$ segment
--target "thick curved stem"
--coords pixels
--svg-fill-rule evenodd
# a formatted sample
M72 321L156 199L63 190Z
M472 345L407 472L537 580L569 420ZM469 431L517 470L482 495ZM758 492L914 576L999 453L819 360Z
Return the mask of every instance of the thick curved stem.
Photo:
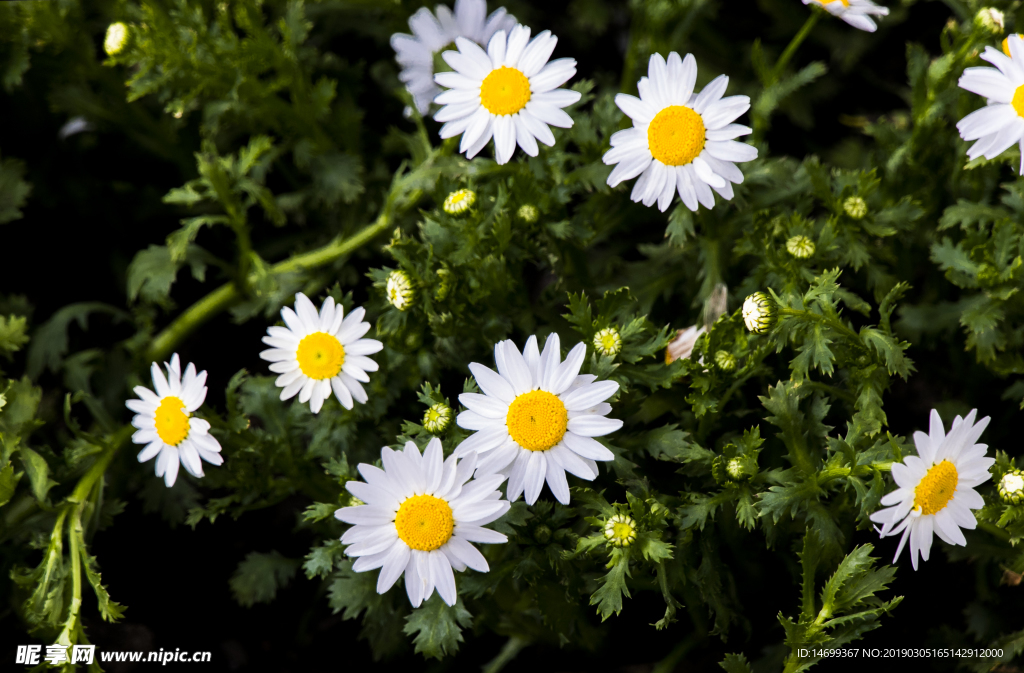
M242 295L234 283L227 283L207 295L190 307L155 337L146 354L147 361L159 361L163 359L185 338L205 322L242 299ZM388 227L390 219L383 213L373 224L367 226L353 236L346 239L337 238L321 248L290 258L271 267L270 273L277 274L322 266L350 253L374 238Z

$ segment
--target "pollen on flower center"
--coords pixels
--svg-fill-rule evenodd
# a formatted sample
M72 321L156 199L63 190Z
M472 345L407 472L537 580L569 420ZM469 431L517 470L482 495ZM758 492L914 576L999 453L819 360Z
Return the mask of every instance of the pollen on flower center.
M303 338L300 342L297 349L297 361L302 372L311 379L319 380L333 378L340 372L345 359L345 352L344 348L337 338L324 332L315 332Z
M545 451L556 445L564 436L567 426L567 411L561 400L550 392L538 390L518 395L510 405L506 420L508 431L513 440L522 448L532 451Z
M689 107L676 105L667 107L660 111L651 122L648 128L648 143L652 156L666 165L675 166L688 164L701 153L704 147L706 139L706 130L701 116Z
M1013 97L1011 103L1015 111L1019 116L1024 117L1024 85L1021 85L1016 89Z
M849 0L818 0L823 5L827 5L831 3L836 1L840 2L845 8L850 6Z
M958 482L958 474L954 465L946 459L928 470L915 489L914 509L919 511L923 515L929 515L934 514L945 508L954 495Z
M189 421L189 416L184 410L184 403L179 397L170 396L163 398L155 413L155 429L160 439L167 445L175 446L182 442L187 436L190 428Z
M517 69L503 66L492 71L482 82L480 92L482 105L491 113L498 116L515 114L525 107L531 98L531 93L529 81L525 75Z
M451 506L444 500L430 495L415 495L402 502L396 515L395 524L399 538L412 549L424 551L433 551L447 543L453 534L454 522Z

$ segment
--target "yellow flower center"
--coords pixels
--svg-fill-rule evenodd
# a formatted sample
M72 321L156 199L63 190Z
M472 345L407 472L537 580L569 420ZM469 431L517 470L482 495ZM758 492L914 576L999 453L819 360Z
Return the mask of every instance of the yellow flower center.
M1019 116L1024 117L1024 84L1016 89L1013 97L1011 103L1015 111Z
M627 523L614 523L612 531L612 536L614 539L623 540L627 539L633 532L633 527Z
M324 332L314 332L301 340L297 349L297 361L302 372L311 379L319 380L333 378L340 372L345 359L345 352L344 348L337 338Z
M651 122L648 129L648 142L652 156L666 165L675 166L688 164L699 155L705 144L706 132L702 117L689 107L676 105L667 107L660 111Z
M935 514L945 508L954 495L958 482L958 474L954 465L947 459L931 467L915 489L914 509L919 511L923 515Z
M567 426L567 409L558 397L546 391L535 390L516 397L510 405L506 420L508 431L513 440L523 448L532 451L545 451L556 445L564 436Z
M845 8L850 6L849 0L818 0L823 5L827 5L831 3L836 1L840 2Z
M481 85L481 103L490 112L495 115L511 115L523 109L531 98L530 84L526 76L517 69L504 66L492 71L483 81Z
M416 495L407 499L401 504L397 513L395 523L398 536L412 549L424 551L433 551L444 545L452 536L454 525L452 510L447 501L428 495Z
M176 446L187 437L190 428L189 423L189 414L183 411L184 403L179 397L169 396L163 399L155 412L155 429L160 439L167 445Z

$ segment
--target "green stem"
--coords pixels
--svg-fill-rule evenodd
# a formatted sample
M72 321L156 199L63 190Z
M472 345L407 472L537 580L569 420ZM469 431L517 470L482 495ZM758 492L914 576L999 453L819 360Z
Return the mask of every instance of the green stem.
M529 645L529 641L518 636L511 636L496 657L483 667L482 673L499 673L509 662L513 660L522 649Z
M147 361L159 361L166 357L181 341L209 319L241 300L242 295L234 283L227 283L207 295L190 307L155 337L146 355ZM337 238L321 248L288 259L270 268L270 274L279 274L322 266L352 252L371 240L386 229L391 223L386 211L372 224L365 227L355 235L347 239Z
M782 72L794 55L801 44L819 19L821 11L811 8L810 14L804 24L787 46L781 55L770 73L771 79L767 84L773 84L781 77Z
M1004 529L998 527L992 523L979 521L978 524L978 528L983 530L994 536L999 538L1004 541L1009 542L1011 537L1010 533Z

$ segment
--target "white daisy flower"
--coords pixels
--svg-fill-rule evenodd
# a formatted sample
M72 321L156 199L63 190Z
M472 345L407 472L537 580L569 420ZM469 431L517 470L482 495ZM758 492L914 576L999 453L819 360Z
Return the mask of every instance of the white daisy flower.
M749 161L757 158L757 148L733 139L751 133L751 128L731 123L750 108L748 96L722 97L728 84L728 76L721 75L708 84L698 95L694 93L697 71L695 59L690 53L683 58L673 51L667 61L658 53L650 57L648 76L640 78L638 85L639 98L621 93L616 96L616 105L633 120L634 127L611 135L611 149L602 157L605 165L617 164L606 183L613 188L623 181L639 176L630 198L649 207L656 202L662 213L669 207L677 190L685 206L696 212L699 203L710 209L715 201L712 189L726 200L733 199L732 183L741 184L744 176L734 163Z
M407 442L403 452L386 447L381 450L384 469L361 463L357 467L366 482L348 481L346 489L367 504L336 510L335 517L354 526L341 537L348 556L357 558L352 567L356 573L381 568L376 591L382 595L404 574L407 593L413 607L418 607L436 590L447 605L454 605L458 599L453 570L462 572L468 567L480 572L490 571L486 559L471 543L506 543L506 535L482 527L501 517L511 506L496 489L504 481L499 475L491 475L471 480L477 457L472 453L459 460L453 455L443 461L441 440L432 438L422 455L413 442Z
M547 339L543 353L539 351L536 336L529 337L522 354L510 339L495 345L496 372L478 362L468 365L483 394L463 393L458 400L469 409L457 415L457 424L464 429L476 431L456 448L457 455L482 454L476 470L482 474L500 473L509 479L507 494L511 502L525 494L527 504L535 503L545 482L560 503L568 505L570 498L565 472L569 472L585 480L593 480L598 474L597 461L613 461L614 454L593 438L616 431L623 426L622 420L606 418L612 407L603 401L618 391L618 383L611 381L595 382L596 376L578 374L586 353L586 345L581 342L561 362L559 336L553 332Z
M670 364L678 359L690 357L696 341L707 330L703 326L699 328L695 325L684 329L677 330L676 336L668 343L665 353L665 364Z
M874 32L878 26L869 16L886 16L889 12L888 8L877 5L869 0L802 0L805 5L813 4L823 8L831 14L841 19L850 25L863 31Z
M282 308L281 315L287 327L271 326L262 341L272 348L259 353L261 358L271 363L269 369L279 375L274 384L283 388L279 399L286 400L298 394L300 403L309 402L311 411L317 414L332 391L346 409L353 409L353 400L364 404L368 398L360 382L369 382L368 372L378 371L378 364L366 356L379 352L384 346L379 340L361 338L370 328L370 324L362 321L366 309L356 308L345 318L343 306L336 304L331 296L326 299L319 313L311 301L301 292L296 294L295 310L289 307Z
M486 0L456 0L454 15L445 4L436 6L436 16L424 7L412 15L408 22L413 34L393 34L390 42L396 53L396 60L402 68L399 77L412 95L417 109L421 115L426 113L432 100L442 90L434 84L435 56L446 48L450 48L458 37L465 38L484 46L498 29L509 31L517 24L515 17L506 13L504 6L486 16Z
M978 67L966 68L958 83L961 88L988 98L987 105L963 118L957 125L962 139L978 141L968 149L968 158L972 160L980 156L993 159L1017 142L1021 148L1022 161L1019 171L1024 176L1024 40L1018 35L1010 35L1006 41L1009 56L992 47L987 47L981 57L997 67Z
M449 89L435 98L435 102L444 106L433 118L444 123L439 133L442 140L462 134L459 151L471 159L494 138L497 163L503 164L510 160L517 144L530 156L538 156L537 140L549 146L556 142L548 125L571 129L574 120L561 109L580 100L580 92L557 88L576 73L576 61L569 57L548 62L558 40L548 31L543 31L530 41L530 28L518 24L509 32L500 30L489 40L486 53L480 46L465 38L456 39L457 51L446 51L441 56L455 71L435 74L435 82Z
M169 364L165 362L167 377L156 363L152 363L151 372L155 393L144 386L136 386L133 391L140 399L126 400L126 406L136 413L131 424L138 429L131 438L134 443L146 445L138 455L139 462L146 462L156 456L155 475L163 478L167 487L174 486L181 463L192 476L199 478L204 476L201 460L217 466L223 464L220 443L209 433L210 423L191 415L205 402L207 371L197 373L194 365L189 363L182 377L179 356L174 353Z
M978 524L971 510L983 508L985 502L975 488L990 478L989 469L996 460L985 456L987 445L975 443L991 420L988 416L975 424L976 410L972 410L966 418L956 417L948 435L944 433L943 424L937 412L932 410L929 433L918 431L913 434L919 456L908 456L903 462L892 464L892 475L898 488L881 499L881 504L888 507L872 514L869 519L883 525L879 533L882 537L903 533L894 558L895 564L909 536L912 565L916 571L918 553L924 561L928 560L934 533L948 544L966 546L966 540L961 529L974 529Z

